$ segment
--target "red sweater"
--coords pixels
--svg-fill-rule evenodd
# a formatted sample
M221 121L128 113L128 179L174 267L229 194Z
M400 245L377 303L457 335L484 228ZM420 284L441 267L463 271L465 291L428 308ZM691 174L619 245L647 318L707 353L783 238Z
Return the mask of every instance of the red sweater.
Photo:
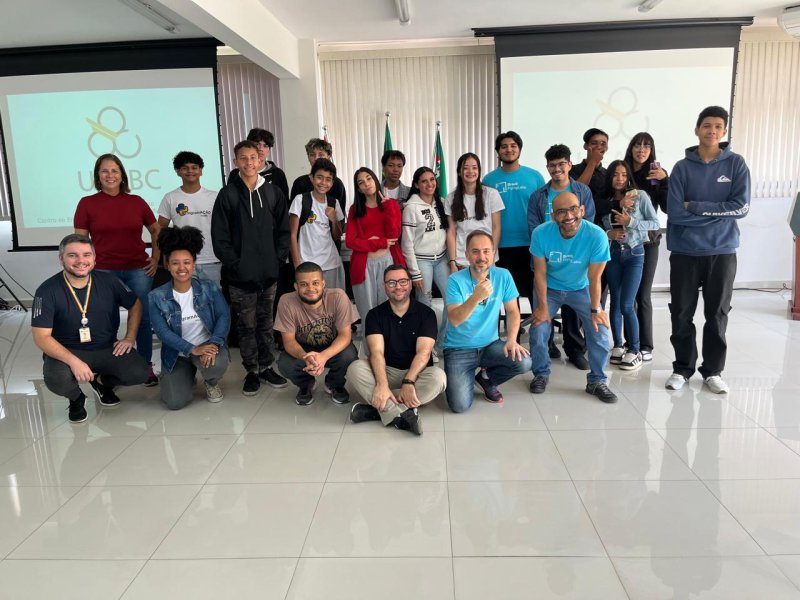
M368 259L368 253L375 252L388 247L387 239L395 239L399 241L391 247L390 253L395 264L406 265L399 242L401 231L401 214L399 204L393 199L384 199L379 207L373 208L367 207L365 216L358 218L353 217L354 205L350 209L348 215L345 238L347 247L352 250L350 265L351 285L357 285L365 282L366 267ZM368 239L374 236L378 239Z

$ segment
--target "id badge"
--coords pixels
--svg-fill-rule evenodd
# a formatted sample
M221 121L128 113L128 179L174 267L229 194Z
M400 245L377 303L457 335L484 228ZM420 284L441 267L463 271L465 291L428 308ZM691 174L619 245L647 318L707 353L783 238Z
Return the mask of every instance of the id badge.
M89 327L80 327L79 330L79 338L81 343L87 343L91 342L91 336Z

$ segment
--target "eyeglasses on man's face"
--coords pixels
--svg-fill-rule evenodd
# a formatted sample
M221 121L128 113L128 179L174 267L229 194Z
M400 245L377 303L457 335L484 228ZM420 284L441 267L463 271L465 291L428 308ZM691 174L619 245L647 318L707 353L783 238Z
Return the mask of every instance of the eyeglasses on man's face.
M557 209L553 211L554 215L558 217L564 217L568 214L573 215L577 215L581 209L580 205L574 205L569 207Z
M411 281L408 277L394 280L392 279L383 281L389 288L394 288L399 285L403 287L407 286Z

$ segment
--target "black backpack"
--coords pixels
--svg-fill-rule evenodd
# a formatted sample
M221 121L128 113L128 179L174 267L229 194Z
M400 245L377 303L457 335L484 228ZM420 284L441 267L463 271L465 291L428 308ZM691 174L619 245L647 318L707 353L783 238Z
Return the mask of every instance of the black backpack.
M301 214L299 215L298 238L299 239L300 228L307 223L312 211L312 204L313 200L311 192L306 192L302 194ZM331 196L326 196L327 206L336 209L336 199ZM337 250L341 250L341 239L334 239ZM331 237L333 238L332 229L331 227Z

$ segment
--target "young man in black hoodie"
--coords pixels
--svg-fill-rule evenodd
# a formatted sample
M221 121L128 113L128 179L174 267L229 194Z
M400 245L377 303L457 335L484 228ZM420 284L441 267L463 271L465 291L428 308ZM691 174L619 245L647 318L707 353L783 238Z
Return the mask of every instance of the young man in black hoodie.
M278 167L274 162L268 160L275 141L274 135L270 131L259 128L252 128L245 139L255 143L258 149L259 165L259 174L265 179L267 183L277 186L288 200L289 196L289 192L288 183L284 171ZM227 181L229 184L234 176L238 176L239 172L239 168L233 168L229 175Z
M257 394L262 380L274 388L287 387L287 381L272 369L273 357L273 307L279 268L289 254L290 238L287 201L278 187L268 184L258 171L259 164L258 147L253 141L241 141L234 147L235 163L239 170L239 176L232 179L219 193L212 214L211 234L214 252L222 264L222 276L229 286L232 309L238 316L239 345L243 364L247 372L243 387L243 394L249 396Z

